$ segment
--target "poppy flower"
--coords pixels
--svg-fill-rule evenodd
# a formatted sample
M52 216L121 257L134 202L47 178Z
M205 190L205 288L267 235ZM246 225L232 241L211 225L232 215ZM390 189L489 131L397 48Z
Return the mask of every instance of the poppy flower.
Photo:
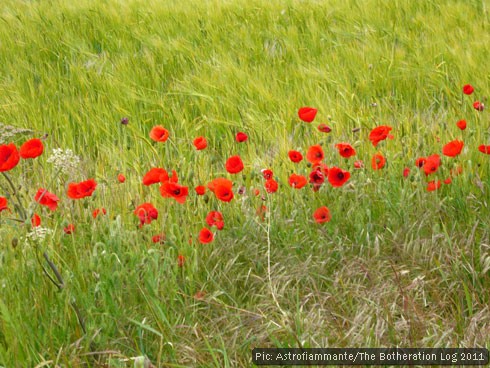
M8 202L7 198L6 198L2 196L0 196L0 213L5 210L8 210Z
M374 147L377 147L378 143L382 141L386 139L386 138L393 139L393 135L389 134L389 133L392 129L392 127L386 126L379 126L373 129L372 129L369 135L369 139L372 143Z
M321 163L316 164L313 166L313 170L317 170L321 172L324 176L328 176L328 170L329 170L328 166L323 163L319 162Z
M409 176L410 172L410 169L407 167L405 167L403 171L403 177L405 177L405 178Z
M420 168L424 167L425 164L427 160L427 158L423 157L421 157L416 159L415 164L418 168Z
M144 203L140 205L135 209L134 214L138 216L140 220L140 227L141 227L145 224L149 224L153 221L151 220L156 220L158 217L158 210L150 203Z
M215 194L216 198L220 200L225 202L229 202L233 199L234 195L232 188L233 183L229 180L224 178L218 178L209 183L208 184L208 188Z
M382 169L385 165L386 164L386 160L384 156L380 153L375 153L377 154L373 155L371 164L373 169L376 170Z
M311 123L315 118L318 110L314 108L310 107L301 107L298 111L298 116L300 119L301 120L308 123Z
M210 211L206 217L205 221L210 227L215 226L216 226L218 230L222 230L224 227L223 215L218 211Z
M99 208L95 209L92 213L92 216L94 219L98 217L100 214L100 216L108 214L107 213L107 212L105 208Z
M206 148L207 146L207 140L205 139L206 138L201 136L194 139L193 144L195 146L196 150L202 150Z
M33 227L37 227L41 225L41 219L39 215L35 213L31 219L31 223Z
M201 196L205 194L206 188L205 186L199 185L200 186L196 186L195 189L196 194Z
M37 202L42 205L47 206L51 211L55 211L56 210L58 205L59 199L55 194L51 193L46 190L42 188L40 189L39 189L34 198L36 202Z
M453 178L449 177L444 180L444 184L449 185L451 182L452 184L452 179Z
M194 295L194 299L199 300L203 300L205 298L206 294L204 291L197 291Z
M331 219L331 215L329 209L325 206L323 206L314 211L313 216L314 219L316 223L323 224L321 223L329 222Z
M36 138L37 139L32 139L25 142L20 148L20 156L24 159L28 159L35 158L39 156L43 153L44 148L43 144L41 140Z
M288 182L290 186L296 189L300 189L304 187L307 183L307 179L304 176L295 174L293 173L289 178Z
M238 132L236 135L236 140L239 144L240 143L247 141L248 137L247 134L246 134L242 132Z
M359 169L363 168L364 164L363 165L363 161L359 160L357 161L355 161L354 164L354 168Z
M268 180L272 178L273 178L273 171L269 169L264 169L262 170L261 170L263 178L266 180Z
M325 133L329 133L331 132L331 128L325 124L323 123L322 123L318 125L317 129L321 132Z
M163 183L160 187L160 192L162 196L168 198L170 197L175 199L178 203L182 204L185 202L188 195L188 187L179 185L179 184L169 181Z
M319 145L312 145L314 146L309 147L306 157L308 161L309 162L314 165L318 163L323 160L324 156L323 148Z
M460 120L456 123L457 127L461 130L465 130L467 126L467 124L466 120L462 119L463 120Z
M442 153L446 156L450 157L454 157L460 154L462 149L464 145L464 142L459 140L454 140L445 145L442 150Z
M298 163L302 161L303 160L303 156L302 155L299 151L291 150L288 152L288 156L290 160L294 163Z
M490 154L490 145L480 145L478 148L478 150L482 153L486 154Z
M5 145L0 145L0 172L8 171L12 169L17 165L20 160L20 156L16 146L12 143Z
M183 267L185 263L185 259L184 255L180 254L179 254L177 258L177 261L178 267L182 268Z
M164 234L157 234L152 237L152 242L155 243L164 243L166 238L166 235Z
M143 185L147 186L158 183L164 182L169 180L168 172L165 169L161 168L152 168L145 174L142 180Z
M309 182L313 184L319 185L323 184L325 179L324 175L320 169L316 169L312 171L309 176Z
M199 241L203 244L211 243L213 241L214 237L213 233L208 229L207 228L203 228L200 230L199 237Z
M82 182L76 183L70 183L68 186L68 190L67 194L69 198L74 199L79 199L91 196L95 190L97 186L96 180L91 179Z
M334 187L340 187L346 183L350 177L350 173L341 169L337 167L331 167L329 170L328 176L328 180L330 184Z
M463 93L467 95L471 95L474 91L474 87L471 84L467 84L463 86Z
M427 191L434 191L440 188L441 186L441 181L439 180L435 181L431 181L429 182L427 187Z
M473 104L474 109L478 111L483 111L484 109L484 105L483 103L479 101L475 101Z
M346 143L339 143L335 146L338 150L340 155L345 158L348 158L353 156L356 155L356 151L355 150L350 144Z
M264 186L268 194L269 193L275 193L278 189L278 183L273 179L269 179L265 182Z
M225 166L228 173L232 174L236 174L240 172L244 169L244 166L240 156L236 155L238 156L233 156L228 159Z
M117 179L120 183L124 183L126 179L126 177L122 174L118 174Z
M164 183L165 181L169 181L173 183L178 183L178 178L177 174L175 170L172 170L172 174L168 179L165 175L165 174L160 175L160 182Z
M426 175L429 175L436 172L438 169L441 163L440 156L436 154L435 154L428 157L427 158L423 168Z
M70 224L66 226L63 230L65 234L69 235L73 233L74 233L75 229L75 226L72 224Z
M149 135L151 139L157 142L165 142L169 137L169 131L162 126L159 125L152 128Z

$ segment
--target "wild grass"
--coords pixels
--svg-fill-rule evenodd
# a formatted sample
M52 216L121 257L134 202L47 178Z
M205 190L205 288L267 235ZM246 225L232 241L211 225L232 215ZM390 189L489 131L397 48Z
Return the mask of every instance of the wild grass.
M31 228L0 216L0 365L7 367L132 367L133 357L145 355L157 367L225 367L250 366L253 347L490 347L490 212L489 207L490 159L476 150L479 144L490 144L489 111L476 112L471 105L474 98L485 102L490 89L488 0L449 1L356 0L336 1L129 1L55 0L50 2L5 0L0 5L0 121L4 124L1 141L21 144L26 138L47 135L45 153L34 162L24 163L11 172L22 196L31 201L38 188L48 186L63 199L55 214L38 207L44 226L53 229L55 234L37 248L22 241ZM246 194L225 205L209 195L205 200L192 195L182 207L141 184L141 177L153 166L178 171L180 181L191 188L225 175L224 160L232 154L241 154L246 166L243 173L234 178L235 187L246 186ZM327 165L349 168L353 178L342 188L325 187L317 193L292 190L286 182L291 172L301 170L287 159L287 151L320 143L325 148ZM465 140L464 152L456 159L443 158L442 176L457 163L463 166L463 174L436 192L426 192L426 178L414 167L415 158L440 152L443 144L454 139ZM83 160L79 171L72 175L59 175L46 160L54 148L72 149ZM200 245L195 239L210 209L223 211L225 228L210 245ZM92 198L74 203L65 196L67 182L95 178L99 185ZM298 120L296 113L301 105L319 108L317 121L329 124L333 133L325 134ZM149 200L161 212L158 221L139 229L133 208ZM335 142L350 141L367 168L357 171L333 149ZM262 188L261 169L272 168L280 186L276 194L254 197L251 188ZM44 250L60 271L66 286L59 292L42 271ZM392 125L395 138L373 148L366 136L379 124ZM165 144L156 144L147 137L151 128L159 123L169 129L172 137ZM320 226L312 221L312 211L322 205L329 206L333 221ZM371 156L380 149L389 161L383 171L370 170ZM208 137L209 149L196 153L191 140L199 135ZM238 145L233 138L239 129L249 134L249 142ZM468 98L460 90L467 82L475 86L476 93ZM266 205L270 214L262 222L255 212L259 206ZM93 220L92 209L106 207L108 215ZM63 235L63 227L72 222L78 227L72 236ZM152 235L166 233L165 244L153 244ZM462 133L454 123L465 118L469 127ZM186 255L185 268L177 267L177 254ZM408 180L401 176L404 166L413 169ZM118 172L128 177L124 185L116 182ZM200 290L206 293L203 299L193 297ZM128 116L128 126L119 122Z

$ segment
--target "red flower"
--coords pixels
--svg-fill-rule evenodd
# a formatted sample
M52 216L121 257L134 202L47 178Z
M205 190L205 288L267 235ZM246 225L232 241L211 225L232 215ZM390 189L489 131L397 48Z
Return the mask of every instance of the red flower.
M459 155L464 145L464 141L455 140L450 142L443 147L442 152L445 156L452 157Z
M246 134L242 132L238 132L236 135L236 141L240 143L243 142L245 142L248 138L247 134Z
M169 137L169 131L162 126L159 125L152 128L149 135L151 139L157 142L165 142Z
M220 200L225 202L229 202L233 199L234 195L232 189L233 184L230 180L223 178L217 178L208 184L208 188L215 194L216 198Z
M267 212L267 207L264 205L262 205L258 207L256 211L256 215L263 221L265 220L265 216Z
M151 220L156 220L158 217L158 212L156 208L150 203L143 203L143 204L139 206L135 209L134 214L138 216L140 220L140 227L141 227L145 224L149 224L153 221Z
M480 145L478 148L479 151L485 154L490 154L490 145Z
M440 156L436 154L435 154L428 157L427 158L423 168L426 175L429 175L436 172L438 169L441 163Z
M474 109L478 111L483 111L484 109L484 105L483 103L479 101L475 101L473 104Z
M304 187L307 183L307 179L304 176L295 174L293 173L289 178L288 182L290 186L296 189L300 189Z
M7 198L0 196L0 213L5 210L8 210L8 203Z
M354 162L354 166L356 169L360 169L363 168L364 164L363 166L363 161L359 160Z
M185 263L185 257L181 254L179 254L177 258L177 261L178 267L183 267Z
M31 223L33 227L37 227L41 225L41 219L39 215L35 213L31 219Z
M321 172L324 176L328 176L328 170L329 170L328 166L323 163L319 163L313 166L313 170L317 170Z
M228 159L225 166L226 166L226 170L231 174L235 174L241 172L244 168L244 166L240 156L236 155L238 156L233 156Z
M265 180L269 180L269 179L273 178L273 174L272 170L268 169L264 169L260 172L262 172L263 177Z
M95 190L97 186L97 185L96 181L92 179L88 179L88 180L78 183L70 183L68 186L68 190L67 194L69 198L74 199L80 199L82 198L91 196Z
M310 183L315 184L319 186L324 183L325 178L324 175L320 169L315 169L310 173L309 178L310 179L309 181Z
M419 169L423 167L424 167L425 164L427 160L427 158L423 157L421 157L416 159L415 164Z
M410 172L410 169L407 167L405 167L403 171L403 175L405 178L409 176Z
M318 110L314 108L308 107L303 107L298 110L298 115L301 120L308 123L311 123L315 118Z
M385 140L386 138L393 139L393 136L389 133L392 129L391 127L387 126L378 126L371 131L369 135L369 139L372 143L375 148L379 143L381 141Z
M36 202L40 203L40 204L48 207L51 211L55 211L57 208L59 199L55 194L51 193L46 190L42 188L40 189L39 189L34 198Z
M463 93L467 95L471 95L474 91L474 89L472 85L468 84L467 84L463 86Z
M270 193L275 193L278 189L278 183L273 179L269 179L265 182L264 186L267 192Z
M295 163L301 162L303 160L303 156L302 155L299 151L291 150L288 152L288 156L291 161Z
M67 225L64 229L63 228L64 233L68 235L72 234L75 230L75 226L72 224Z
M196 150L202 150L206 148L207 146L207 140L205 139L206 138L201 136L196 138L195 138L193 142L194 146L195 146Z
M317 129L321 132L325 133L329 133L331 132L331 128L325 124L323 123L322 123L318 125Z
M205 194L206 188L205 186L200 185L195 187L195 191L197 195L201 195L200 196Z
M444 184L448 185L452 182L452 178L450 177L449 177L444 180Z
M13 143L6 145L0 145L0 172L8 171L14 168L18 163L20 159L19 153L16 147Z
M152 242L155 243L164 243L166 239L166 235L164 234L157 234L152 237Z
M338 150L340 155L345 158L348 158L353 156L356 155L356 151L355 150L350 144L346 143L339 143L335 146Z
M314 145L310 147L309 147L306 158L310 163L314 165L317 164L322 161L324 157L324 153L322 147L319 145Z
M340 187L346 183L350 177L350 173L341 169L337 167L333 167L329 169L328 178L328 180L333 187Z
M199 237L199 241L203 244L211 243L213 241L214 237L213 233L208 229L207 228L203 228L200 230Z
M327 222L329 222L331 219L331 215L329 209L325 206L323 206L319 208L313 213L313 217L315 221L316 222L320 224Z
M188 195L188 187L179 185L179 184L171 182L172 181L165 181L160 187L160 192L162 196L167 198L170 197L174 198L178 203L182 204L185 202Z
M371 161L372 167L375 171L376 170L382 169L385 165L386 164L386 160L384 156L380 153L376 153L372 158L372 163Z
M106 209L104 208L98 208L93 211L92 216L93 218L97 218L100 215L106 215L107 213Z
M439 180L437 181L431 181L429 182L427 187L427 191L434 191L440 188L441 186L441 181Z
M158 183L164 182L169 180L168 172L165 169L161 168L152 168L145 174L142 181L143 185L147 186Z
M126 179L126 177L122 174L118 174L117 179L120 183L124 183Z
M218 230L222 230L224 227L223 215L218 211L210 211L206 217L205 221L210 227L215 226L216 226Z
M27 141L21 146L20 151L20 156L24 159L35 158L39 156L43 153L43 149L44 149L42 141L39 139L32 139Z
M465 130L467 126L467 124L466 120L462 119L464 120L459 120L456 124L459 129L461 130Z

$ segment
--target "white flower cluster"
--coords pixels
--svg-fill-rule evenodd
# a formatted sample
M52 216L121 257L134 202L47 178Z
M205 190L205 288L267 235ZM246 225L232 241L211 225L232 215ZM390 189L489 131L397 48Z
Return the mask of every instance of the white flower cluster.
M74 154L72 150L69 149L63 150L59 148L57 149L53 149L52 154L48 159L47 162L53 164L56 169L66 174L70 174L75 172L79 168L80 162L80 158Z
M46 237L47 235L51 235L54 231L48 228L44 228L39 226L32 228L32 231L26 234L26 242L28 242L28 240L33 241L43 241Z

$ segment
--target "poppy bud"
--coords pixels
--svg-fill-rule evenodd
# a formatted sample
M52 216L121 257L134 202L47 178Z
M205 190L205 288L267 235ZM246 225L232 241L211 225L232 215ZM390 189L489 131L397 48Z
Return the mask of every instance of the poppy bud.
M127 117L123 117L120 122L122 125L128 125L129 121L129 118Z

